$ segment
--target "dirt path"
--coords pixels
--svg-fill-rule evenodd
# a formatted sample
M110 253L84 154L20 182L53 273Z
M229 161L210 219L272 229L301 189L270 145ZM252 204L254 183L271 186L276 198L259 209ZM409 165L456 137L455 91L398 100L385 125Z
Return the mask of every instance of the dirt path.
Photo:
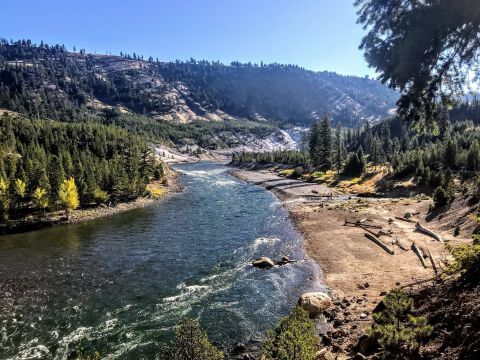
M333 339L338 351L348 350L349 340L371 325L371 311L386 292L393 288L433 277L434 272L428 258L424 260L428 268L423 267L418 257L410 248L413 242L426 253L430 252L438 265L442 267L442 261L448 254L443 243L416 231L415 224L395 219L396 216L401 217L408 212L412 213L415 220L442 235L443 239L451 239L455 243L469 240L454 238L451 231L446 233L439 223L424 221L431 200L418 198L386 199L369 199L337 195L335 190L322 185L306 183L297 180L287 179L268 171L259 172L242 170L233 170L232 174L241 179L264 187L274 192L285 204L299 230L304 236L307 253L319 264L325 282L329 287L335 300L332 315L333 328L329 334ZM382 227L382 231L390 231L394 236L380 236L381 241L394 251L394 255L389 254L364 236L367 231L357 227L344 225L345 220L355 221L369 218L366 223ZM403 250L392 243L395 236L408 251ZM380 229L371 229L376 234Z

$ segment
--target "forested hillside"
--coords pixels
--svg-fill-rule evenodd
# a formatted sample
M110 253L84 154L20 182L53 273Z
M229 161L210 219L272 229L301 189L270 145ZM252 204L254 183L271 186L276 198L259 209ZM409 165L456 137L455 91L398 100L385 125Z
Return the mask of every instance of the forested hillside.
M0 116L0 211L1 219L22 217L31 212L61 209L74 209L80 206L84 207L92 204L123 201L145 194L147 184L154 180L163 180L164 170L162 163L155 159L151 147L142 139L117 128L91 124L72 124L49 121L31 120Z
M308 125L324 113L329 111L333 121L348 126L354 125L366 119L376 119L386 116L395 104L397 93L372 80L326 72L313 72L291 65L267 64L247 64L233 63L229 65L204 61L172 62L160 62L153 59L143 60L143 56L123 54L116 56L86 54L84 50L69 52L61 45L34 44L27 40L12 42L0 40L0 108L27 114L35 118L47 118L66 121L104 120L108 111L113 109L121 113L143 115L153 119L184 123L199 119L214 121L245 118L257 121L269 121L276 124L291 124Z

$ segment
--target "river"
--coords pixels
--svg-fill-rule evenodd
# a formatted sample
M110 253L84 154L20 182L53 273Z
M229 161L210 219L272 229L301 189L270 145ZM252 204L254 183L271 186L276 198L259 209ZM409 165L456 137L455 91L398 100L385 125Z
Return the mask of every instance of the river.
M171 337L174 325L184 317L198 318L212 341L224 348L262 333L287 314L303 291L322 289L316 265L309 260L264 271L250 266L251 259L264 255L277 259L286 254L293 259L304 259L303 241L289 220L288 213L274 195L263 188L240 181L229 175L226 166L216 163L176 164L185 191L160 201L152 206L85 223L54 227L28 233L0 237L0 359L69 359L78 348L88 355L97 350L102 358L115 359L154 358L162 345Z

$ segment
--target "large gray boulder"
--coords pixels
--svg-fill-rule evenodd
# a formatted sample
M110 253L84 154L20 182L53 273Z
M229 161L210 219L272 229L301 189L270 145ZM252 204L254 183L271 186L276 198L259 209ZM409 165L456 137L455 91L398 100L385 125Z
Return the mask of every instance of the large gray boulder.
M253 267L262 268L260 269L270 268L274 266L276 264L270 258L266 257L262 257L252 262Z
M330 297L326 293L320 292L311 292L302 294L298 302L298 305L308 312L310 318L315 318L322 314L324 310L326 310L332 305L332 301Z

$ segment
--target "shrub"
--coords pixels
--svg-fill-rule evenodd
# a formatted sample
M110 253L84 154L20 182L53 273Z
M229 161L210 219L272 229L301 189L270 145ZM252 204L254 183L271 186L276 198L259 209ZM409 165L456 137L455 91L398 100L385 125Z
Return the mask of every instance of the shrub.
M440 186L436 188L434 192L433 199L435 207L439 207L447 205L449 203L450 199L448 195L446 190L441 186Z
M474 280L478 281L480 276L480 235L474 235L474 239L472 244L464 244L453 246L447 244L447 248L453 256L453 260L448 265L446 269L447 274L452 274L459 273L470 280Z
M166 358L170 360L222 360L224 357L222 352L218 350L215 346L211 344L205 331L201 329L199 322L195 320L187 319L182 322L175 332L175 337L168 350L168 355Z
M293 310L290 315L280 320L279 324L274 329L269 331L267 339L263 346L263 354L267 359L284 360L314 360L318 345L318 339L315 333L315 325L314 321L310 319L307 312L300 307L296 306Z
M107 202L109 198L109 194L107 192L100 189L96 189L94 192L94 198L97 203L103 203Z
M379 312L373 314L374 324L371 330L371 335L375 338L388 354L388 358L399 358L403 359L405 355L415 355L418 351L419 345L418 341L424 338L431 332L432 328L427 322L424 317L415 317L413 314L413 300L401 289L395 289L385 296L383 301L384 309Z
M360 149L356 152L358 153L350 154L350 155L344 167L343 172L345 175L350 176L358 176L363 174L366 170L366 165L363 153L363 151L360 146Z

